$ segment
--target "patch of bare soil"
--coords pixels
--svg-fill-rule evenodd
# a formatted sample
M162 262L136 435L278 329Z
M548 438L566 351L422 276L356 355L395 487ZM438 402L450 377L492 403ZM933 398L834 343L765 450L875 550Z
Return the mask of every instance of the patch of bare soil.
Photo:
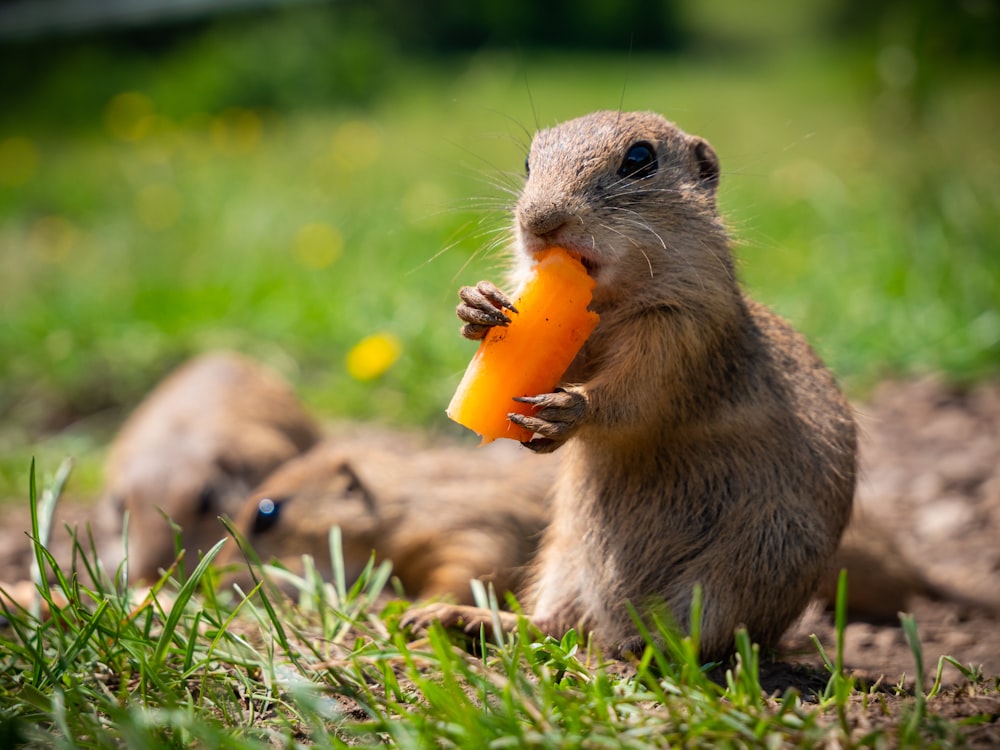
M962 741L974 746L1000 746L1000 692L995 681L1000 672L1000 622L995 611L970 606L970 600L1000 601L1000 383L980 384L964 392L949 388L934 379L883 383L857 411L862 434L862 472L857 505L857 522L879 524L888 536L885 546L873 551L872 567L900 561L929 583L931 591L910 590L906 607L916 618L925 667L924 687L930 687L941 655L981 669L991 679L978 685L967 684L958 669L946 664L942 675L947 688L928 705L931 713L944 717L974 719L963 731ZM890 721L897 724L901 713L913 709L913 700L896 694L892 687L901 683L912 693L916 677L914 655L896 618L886 622L853 621L848 625L843 660L850 674L877 688L878 699L864 707L859 700L851 709L849 720L860 731ZM809 635L815 634L832 658L836 648L832 614L815 604L786 636L776 660L761 667L765 688L779 692L792 685L808 696L822 690L827 677ZM6 507L7 520L0 532L0 581L13 581L25 577L29 548L24 533L28 511ZM86 519L87 508L68 503L59 511L63 520Z

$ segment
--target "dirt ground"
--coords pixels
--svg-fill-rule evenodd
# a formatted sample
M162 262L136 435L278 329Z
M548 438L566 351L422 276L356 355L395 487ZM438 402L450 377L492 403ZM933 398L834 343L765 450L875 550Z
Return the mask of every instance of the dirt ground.
M924 596L910 596L908 611L915 616L923 654L925 690L931 687L941 655L948 655L963 664L981 668L989 680L978 686L967 684L958 670L947 664L942 674L946 689L928 705L931 712L946 718L981 717L962 731L961 742L973 747L1000 747L1000 614L968 606L962 599L967 596L1000 603L1000 383L981 384L963 392L945 387L936 379L924 379L916 382L884 382L866 403L857 405L861 439L862 472L855 510L861 523L874 522L883 527L910 567L950 597L937 602ZM879 684L888 701L876 708L853 705L850 719L861 729L891 721L913 704L897 698L891 688L902 680L912 692L916 673L914 655L897 622L851 621L846 629L844 663L848 672L868 684ZM793 683L807 693L823 677L809 635L816 634L832 658L836 644L832 616L814 604L786 635L778 662L763 669L762 679L774 690Z
M885 382L857 409L862 435L862 473L857 504L860 523L879 523L914 570L957 598L968 595L1000 602L1000 383L980 384L965 392L943 386L935 378L905 382ZM914 594L908 603L918 625L925 665L925 687L930 687L940 656L947 655L966 665L980 666L991 679L1000 675L1000 619L955 600L936 601ZM885 693L902 679L911 690L915 673L914 657L898 623L853 621L847 627L844 660L848 672L870 684L879 683ZM822 689L825 678L809 634L816 634L831 655L835 652L832 615L815 604L786 636L778 660L762 667L764 686L779 691L792 684L806 693ZM960 672L950 665L943 672L948 689L933 702L932 710L949 717L985 716L963 736L970 746L1000 746L1000 690L966 686ZM0 581L18 580L26 572L27 548L24 532L28 512L8 507L8 521L0 532ZM85 509L70 505L61 509L62 518L85 518ZM859 706L853 721L879 723ZM880 550L877 556L895 553Z
M915 615L923 647L925 664L935 668L940 655L948 654L963 664L983 665L986 674L1000 675L1000 624L993 613L962 605L961 598L966 595L991 601L1000 608L1000 384L983 384L963 393L945 388L937 381L929 379L915 382L881 384L867 404L858 405L862 471L856 506L858 523L880 523L913 568L954 599L935 602L920 596L910 596L910 611ZM914 675L914 659L897 622L885 623L852 622L847 628L845 662L859 677L896 681L901 674ZM788 647L801 646L813 631L826 643L832 642L832 619L814 607L786 637ZM951 682L960 678L957 670L948 666L944 677Z

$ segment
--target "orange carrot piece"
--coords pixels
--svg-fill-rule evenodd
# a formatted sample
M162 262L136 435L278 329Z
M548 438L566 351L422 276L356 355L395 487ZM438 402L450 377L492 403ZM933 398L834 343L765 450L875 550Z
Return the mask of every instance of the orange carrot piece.
M511 400L519 396L533 396L552 392L597 324L600 317L587 309L595 283L578 259L561 248L553 248L540 253L533 274L514 303L518 313L506 311L511 319L509 326L496 326L489 330L467 370L446 411L450 418L482 436L484 444L501 437L522 441L531 440L532 432L509 421L508 413L532 414L537 407Z

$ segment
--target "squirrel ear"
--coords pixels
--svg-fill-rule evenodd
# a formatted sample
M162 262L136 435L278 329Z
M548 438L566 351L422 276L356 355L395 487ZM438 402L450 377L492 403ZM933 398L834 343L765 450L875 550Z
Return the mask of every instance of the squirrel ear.
M362 480L354 469L351 463L345 459L336 466L335 473L343 478L346 482L344 490L347 495L357 496L373 515L378 515L378 508L374 495Z
M719 160L712 146L705 140L701 138L695 138L692 145L692 152L700 182L714 193L718 186L720 174L720 165Z

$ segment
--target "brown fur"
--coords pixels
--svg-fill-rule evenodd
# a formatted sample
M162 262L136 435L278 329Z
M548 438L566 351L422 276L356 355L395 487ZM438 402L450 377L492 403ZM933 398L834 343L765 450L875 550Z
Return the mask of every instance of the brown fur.
M217 517L237 510L249 491L280 464L307 449L319 439L319 428L301 408L289 386L274 373L241 356L229 353L212 353L191 360L161 382L125 421L110 450L101 507L108 526L121 528L124 511L129 515L128 571L133 579L150 580L175 560L174 534L164 514L182 528L181 538L189 570L197 563L197 553L206 551L226 534ZM114 551L106 555L114 563Z
M520 284L535 252L560 245L579 255L597 282L591 306L602 319L555 394L540 394L536 416L517 420L539 434L527 447L563 453L550 524L523 603L542 632L558 635L573 626L592 633L598 645L616 656L642 648L626 603L647 611L664 603L681 626L688 624L693 587L703 587L702 656L717 659L732 650L734 630L742 624L761 645L772 646L806 605L833 554L851 511L856 469L856 437L852 413L831 376L801 336L770 311L744 296L737 283L727 237L715 205L719 163L711 147L653 113L598 112L536 134L529 155L530 172L515 212L514 285ZM469 337L480 337L504 297L487 283L463 292L459 313ZM471 609L436 607L414 612L408 620L419 627L432 618L474 627L489 619ZM658 163L650 176L634 179L618 174L626 154L637 142L651 145Z
M406 594L417 599L445 598L462 603L472 603L470 580L476 578L493 584L499 594L517 589L523 582L524 567L536 549L547 515L545 497L550 481L549 472L529 466L523 455L512 460L501 451L472 451L466 448L444 447L398 452L372 445L352 445L349 440L320 444L308 453L283 465L252 493L235 519L235 525L263 561L276 560L293 572L302 573L302 555L312 555L319 573L328 581L333 577L328 530L340 526L346 579L352 584L375 552L376 561L390 560ZM266 498L277 504L277 513L261 513L260 502ZM246 585L249 575L241 571L228 581ZM238 559L231 544L227 559Z

